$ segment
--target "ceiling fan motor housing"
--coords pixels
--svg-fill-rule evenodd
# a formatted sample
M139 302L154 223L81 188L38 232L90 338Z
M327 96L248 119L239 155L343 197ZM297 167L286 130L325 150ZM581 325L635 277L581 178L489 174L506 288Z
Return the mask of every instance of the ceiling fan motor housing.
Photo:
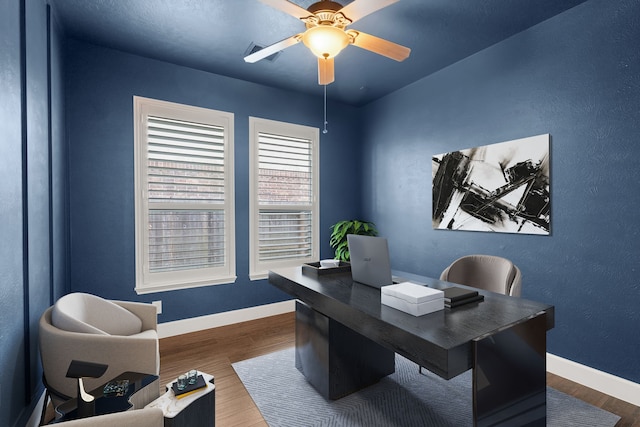
M311 5L306 9L311 13L315 14L321 11L327 11L336 12L344 7L337 2L326 0L322 0Z
M307 10L314 15L304 19L307 29L319 25L330 25L342 29L352 22L341 13L336 13L344 7L341 4L336 2L327 0L314 3Z

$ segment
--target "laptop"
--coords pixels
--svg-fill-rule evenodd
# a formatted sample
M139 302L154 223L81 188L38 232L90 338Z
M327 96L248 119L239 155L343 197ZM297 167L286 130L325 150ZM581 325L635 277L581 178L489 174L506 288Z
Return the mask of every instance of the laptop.
M351 271L353 280L360 283L377 288L384 286L393 284L389 255L388 246L386 238L378 237L348 234L347 237L350 256Z

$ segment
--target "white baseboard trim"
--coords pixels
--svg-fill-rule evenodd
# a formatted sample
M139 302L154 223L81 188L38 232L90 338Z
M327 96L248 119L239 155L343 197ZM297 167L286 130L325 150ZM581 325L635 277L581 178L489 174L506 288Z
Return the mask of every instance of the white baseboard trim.
M164 338L178 335L232 324L295 311L295 299L281 302L253 307L209 315L158 324L158 332L159 338Z
M552 354L547 353L547 371L554 374L609 395L618 399L623 400L636 406L640 406L640 384L604 372Z

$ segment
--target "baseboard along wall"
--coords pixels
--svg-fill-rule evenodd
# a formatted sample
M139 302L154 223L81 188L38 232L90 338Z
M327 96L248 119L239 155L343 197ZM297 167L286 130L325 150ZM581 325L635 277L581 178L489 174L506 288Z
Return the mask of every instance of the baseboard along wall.
M158 324L158 335L160 339L164 338L233 324L291 312L295 311L295 299L282 302L258 306L226 312L174 321Z
M548 353L547 354L547 371L554 374L619 399L640 407L640 384L633 382L567 359Z

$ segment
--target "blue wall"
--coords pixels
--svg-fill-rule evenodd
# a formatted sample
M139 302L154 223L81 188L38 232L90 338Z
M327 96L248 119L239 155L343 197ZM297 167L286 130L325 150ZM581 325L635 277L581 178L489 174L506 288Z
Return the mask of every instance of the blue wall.
M23 196L22 187L22 99L21 87L22 83L21 68L21 15L19 2L0 2L0 37L2 44L0 51L0 132L2 138L0 145L0 237L0 316L1 337L0 348L0 425L13 425L25 405L25 356L24 285L22 232L23 228L22 207Z
M0 317L0 426L24 425L43 388L37 341L39 316L51 303L54 295L62 295L67 278L66 219L63 212L66 198L63 98L60 43L61 33L44 0L11 0L0 3L0 95L0 200Z
M27 293L29 338L26 343L28 367L27 374L30 380L30 390L34 389L40 384L41 372L37 369L39 359L37 339L38 323L41 313L51 304L51 226L50 207L51 203L50 172L49 110L48 53L47 9L44 1L26 1L26 75L26 161L23 165L26 170L26 255L28 260Z
M362 217L374 221L390 240L393 268L436 277L451 260L464 254L479 252L508 256L518 264L524 275L524 296L556 305L556 327L549 335L549 352L640 383L640 368L634 356L640 352L638 263L640 259L638 214L640 203L638 166L640 119L640 4L634 0L592 0L361 109L329 103L329 134L321 136L321 256L330 257L329 226L342 218ZM36 343L37 319L48 304L69 291L89 291L106 297L144 301L164 300L163 322L279 301L287 298L263 281L248 281L248 115L322 127L322 98L296 94L139 57L64 38L53 15L47 32L46 0L12 0L0 2L0 200L0 425L23 426L42 390ZM137 296L134 288L132 95L162 99L233 112L235 117L237 284ZM540 134L551 133L552 233L549 237L431 230L431 158L433 154Z
M485 253L511 258L523 271L523 297L556 305L556 327L548 335L548 352L640 383L640 365L636 359L640 351L640 287L637 274L640 266L640 218L640 176L638 172L640 121L640 2L592 0L553 18L390 95L364 108L364 214L378 225L382 234L389 237L393 268L436 277L451 261L464 254ZM431 157L435 154L541 134L551 133L551 166L552 236L537 236L432 230L431 220Z
M69 139L70 224L71 238L71 290L94 293L107 298L146 301L163 300L163 310L158 321L164 322L282 301L289 298L263 280L251 282L248 277L249 255L249 182L248 121L250 116L284 121L322 128L323 108L320 87L316 98L297 94L153 60L69 39L66 45L67 130ZM237 283L138 296L134 291L135 284L133 95L233 112L235 116L235 158ZM359 205L352 202L354 194L360 194L358 109L330 102L329 109L329 134L321 134L320 155L321 256L333 257L329 245L330 225L342 219L359 215Z

